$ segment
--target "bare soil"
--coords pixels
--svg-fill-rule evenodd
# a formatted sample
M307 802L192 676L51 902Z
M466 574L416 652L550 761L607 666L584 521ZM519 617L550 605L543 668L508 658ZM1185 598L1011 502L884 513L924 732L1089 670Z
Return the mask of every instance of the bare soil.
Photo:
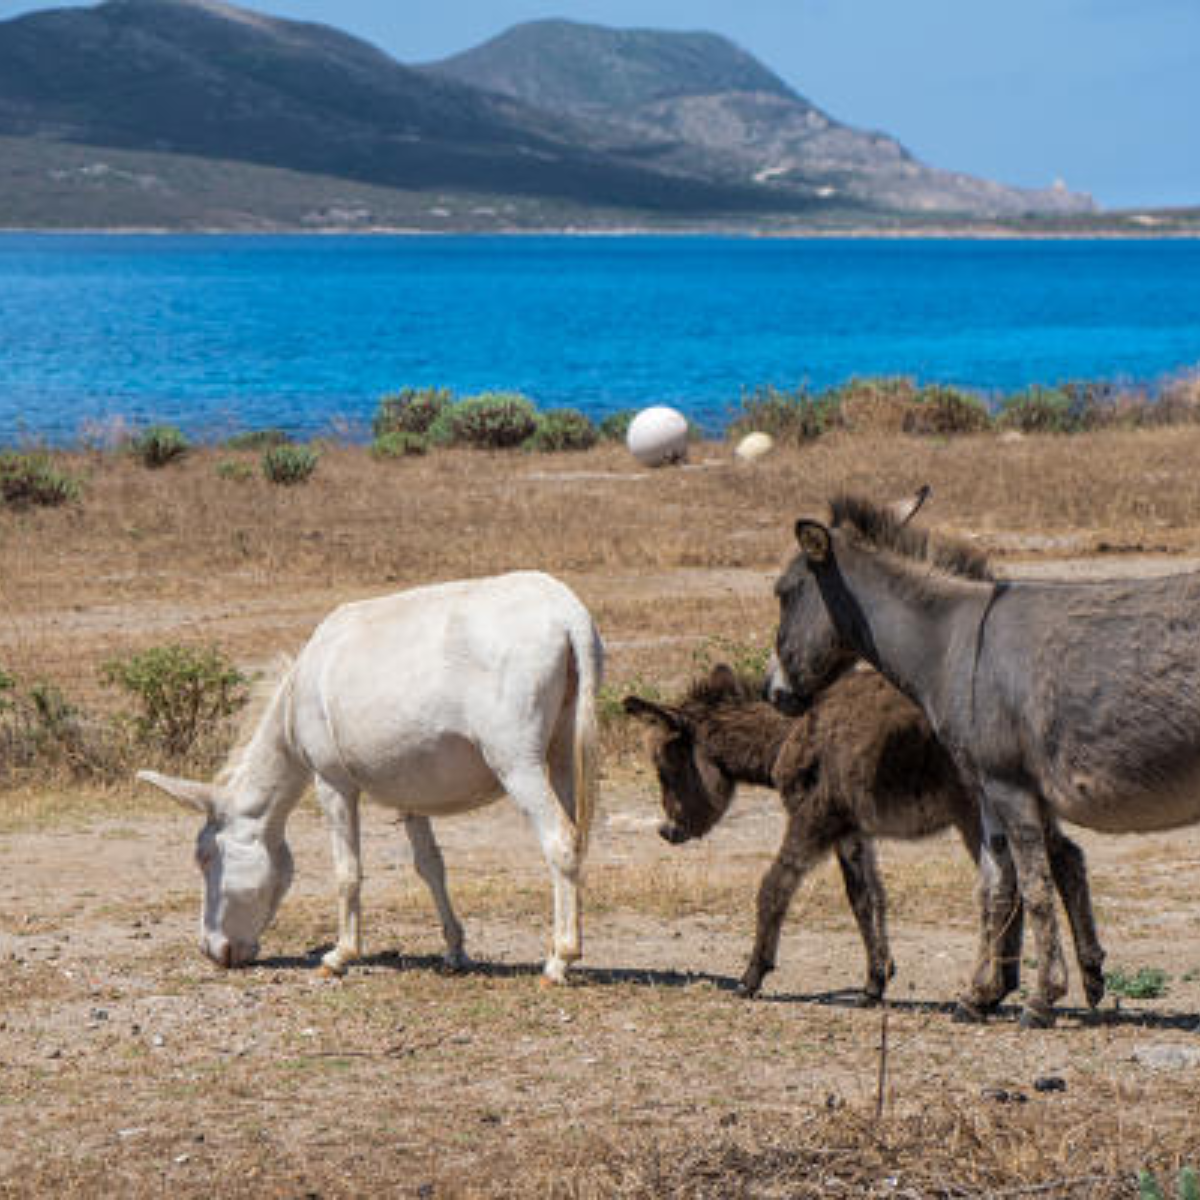
M865 960L836 875L827 864L801 889L762 999L744 1002L733 993L751 944L755 888L780 836L780 808L771 793L748 790L709 840L675 849L658 839L656 788L629 735L613 736L586 886L585 960L568 988L544 990L537 975L549 934L549 882L531 832L507 803L438 825L475 969L457 977L441 971L438 923L392 818L368 806L365 833L368 958L342 981L320 979L315 965L335 930L335 897L321 820L307 800L290 827L298 877L255 967L230 974L211 968L196 951L200 880L190 862L195 821L148 796L44 780L0 796L0 1195L257 1196L1131 1196L1142 1167L1170 1183L1183 1163L1200 1164L1200 829L1124 839L1082 833L1110 969L1165 971L1165 993L1142 1001L1110 995L1096 1015L1085 1010L1077 979L1054 1031L1020 1032L1011 1006L983 1027L955 1025L949 1011L974 954L973 871L952 837L883 847L897 975L885 1010L857 1006ZM270 569L222 547L220 527L237 528L265 555L268 533L208 494L195 464L174 490L120 468L97 467L92 511L0 519L8 560L2 654L94 695L94 664L112 652L171 639L220 641L249 665L294 648L333 603L405 583L505 566L543 566L565 576L599 615L615 689L646 678L670 690L717 635L765 644L775 613L770 587L801 504L778 494L789 480L901 476L901 448L880 447L870 463L783 457L762 478L720 470L644 478L607 452L577 460L448 459L445 506L427 494L420 503L453 524L476 503L475 551L427 520L380 549L381 524L343 463L325 492L259 513L286 553ZM1200 511L1172 508L1199 446L1130 436L1070 465L1054 438L1011 447L999 515L980 519L968 475L987 493L980 449L908 448L921 470L940 464L952 498L928 518L977 536L1011 574L1149 574L1200 562ZM1109 498L1096 520L1047 522L1046 482L1069 472L1101 493L1111 462L1143 480L1168 472L1142 506ZM320 531L324 554L304 551L303 531ZM559 543L538 525L559 515ZM131 540L112 533L123 524L147 531ZM435 569L439 535L448 569ZM192 508L190 533L175 504Z

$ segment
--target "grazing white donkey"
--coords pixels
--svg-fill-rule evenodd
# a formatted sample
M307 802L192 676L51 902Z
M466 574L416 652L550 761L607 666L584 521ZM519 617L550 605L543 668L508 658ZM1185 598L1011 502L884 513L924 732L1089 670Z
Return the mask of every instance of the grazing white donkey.
M340 607L322 622L271 696L252 734L212 785L141 771L141 777L207 817L195 853L204 878L201 950L226 968L250 962L292 879L293 862L285 837L286 822L312 777L330 829L340 902L338 945L324 957L324 967L337 974L361 954L359 796L364 792L403 814L416 865L437 903L451 966L464 964L463 932L446 892L444 865L428 818L468 811L508 794L535 827L554 882L554 941L544 976L558 983L581 951L577 882L596 799L596 698L604 651L590 614L567 586L544 574L524 572L432 586Z

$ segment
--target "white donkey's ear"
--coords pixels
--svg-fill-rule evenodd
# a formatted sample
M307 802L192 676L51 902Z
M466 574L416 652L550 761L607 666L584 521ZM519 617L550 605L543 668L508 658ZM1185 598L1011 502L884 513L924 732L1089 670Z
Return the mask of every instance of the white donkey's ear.
M931 494L933 489L927 484L921 487L913 496L894 503L892 507L892 512L901 525L906 525L914 518Z
M206 816L211 816L217 805L219 797L217 791L211 784L163 775L153 771L144 770L137 773L137 778L141 781L149 783L165 792L184 806Z

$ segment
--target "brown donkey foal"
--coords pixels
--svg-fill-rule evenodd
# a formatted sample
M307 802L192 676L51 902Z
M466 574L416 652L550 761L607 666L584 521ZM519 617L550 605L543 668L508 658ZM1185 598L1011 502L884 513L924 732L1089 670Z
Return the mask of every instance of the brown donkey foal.
M673 845L706 835L727 812L740 782L777 789L788 815L783 843L759 887L755 943L738 992L752 997L775 965L782 923L801 880L832 849L837 855L849 900L867 952L866 1003L879 1001L894 970L886 931L886 899L872 838L919 839L955 826L976 865L980 857L981 822L978 809L919 709L875 672L850 673L822 692L799 719L785 716L727 666L719 665L706 677L695 681L680 704L664 705L627 695L623 707L650 726L649 745L658 774L666 819L658 832ZM1055 882L1069 915L1090 1002L1096 1003L1103 989L1102 952L1095 931L1084 857L1080 849L1051 822L1046 831ZM1014 890L1002 938L1005 994L1020 982L1021 909Z

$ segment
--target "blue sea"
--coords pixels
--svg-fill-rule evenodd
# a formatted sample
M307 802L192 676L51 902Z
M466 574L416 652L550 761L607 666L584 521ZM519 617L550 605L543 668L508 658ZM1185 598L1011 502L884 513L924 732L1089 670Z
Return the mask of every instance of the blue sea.
M282 426L301 435L364 432L380 396L406 385L443 385L463 395L486 389L519 389L543 407L575 406L596 417L619 408L669 402L711 430L725 424L744 390L763 384L823 388L856 375L897 374L970 386L989 396L1026 385L1084 378L1146 383L1200 363L1200 240L790 240L706 237L483 237L113 236L0 234L0 442L72 442L88 423L167 421L208 438L251 427Z

